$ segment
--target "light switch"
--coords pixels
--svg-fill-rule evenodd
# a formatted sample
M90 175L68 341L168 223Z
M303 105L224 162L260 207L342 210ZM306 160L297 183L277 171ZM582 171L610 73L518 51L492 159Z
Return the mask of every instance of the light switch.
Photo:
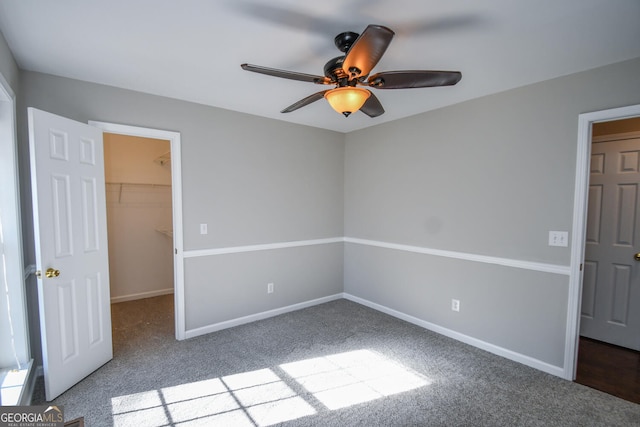
M206 235L208 232L207 228L207 224L200 224L200 234L202 235Z
M564 231L549 231L549 246L568 247L568 232Z

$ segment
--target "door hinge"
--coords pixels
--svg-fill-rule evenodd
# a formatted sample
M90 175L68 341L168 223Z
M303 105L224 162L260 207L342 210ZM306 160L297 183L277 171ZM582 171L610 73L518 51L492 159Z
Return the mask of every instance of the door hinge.
M583 269L583 265L581 262L580 267L580 271L584 270Z
M31 264L25 268L24 277L25 280L31 275L36 273L37 269L37 268L35 265Z

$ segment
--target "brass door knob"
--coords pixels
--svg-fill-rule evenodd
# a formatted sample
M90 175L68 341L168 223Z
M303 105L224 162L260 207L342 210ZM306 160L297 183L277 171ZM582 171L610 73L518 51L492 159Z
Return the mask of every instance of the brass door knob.
M634 260L639 261L640 261L640 253L636 253L634 256Z
M45 277L48 278L54 278L59 276L60 275L60 271L52 268L48 268L45 272ZM39 270L35 273L38 278L42 278L42 272Z
M45 273L45 276L48 278L52 278L57 277L60 275L60 271L52 268L48 268Z

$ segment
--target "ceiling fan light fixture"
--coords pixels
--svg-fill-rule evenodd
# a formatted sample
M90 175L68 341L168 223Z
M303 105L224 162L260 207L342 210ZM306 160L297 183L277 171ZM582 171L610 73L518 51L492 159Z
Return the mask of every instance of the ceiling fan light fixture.
M359 88L358 85L376 89L408 89L455 85L462 77L460 71L415 70L383 71L370 75L387 49L395 34L392 30L381 25L368 25L362 33L345 32L338 35L334 40L336 46L344 55L329 60L324 67L324 75L314 75L247 64L241 64L242 69L276 77L324 85L335 85L333 89L319 91L302 99L283 109L280 113L290 113L325 97L333 109L346 117L359 110L372 119L385 113L383 106L372 90Z
M340 87L327 91L324 96L334 110L348 117L352 113L358 111L364 104L371 94L368 90L362 88L352 87Z

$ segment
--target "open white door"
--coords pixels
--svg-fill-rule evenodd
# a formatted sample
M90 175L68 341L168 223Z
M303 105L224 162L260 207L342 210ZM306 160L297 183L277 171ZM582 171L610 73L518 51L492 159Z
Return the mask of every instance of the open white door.
M113 355L111 325L106 213L102 130L36 109L28 108L36 261L39 272L38 289L46 399L50 401L111 359Z

